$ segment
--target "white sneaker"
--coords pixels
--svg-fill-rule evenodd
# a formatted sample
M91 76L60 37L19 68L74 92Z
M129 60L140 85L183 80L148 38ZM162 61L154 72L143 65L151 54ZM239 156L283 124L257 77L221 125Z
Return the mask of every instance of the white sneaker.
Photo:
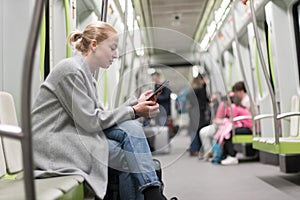
M235 165L239 163L238 158L237 157L227 156L226 159L222 160L221 163L223 165Z

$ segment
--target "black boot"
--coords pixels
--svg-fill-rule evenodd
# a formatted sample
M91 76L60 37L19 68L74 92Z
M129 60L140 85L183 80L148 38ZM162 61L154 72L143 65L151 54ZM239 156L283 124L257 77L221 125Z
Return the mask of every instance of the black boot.
M167 200L167 199L163 194L164 183L163 183L162 179L162 175L161 164L159 160L155 159L153 159L154 165L155 170L159 180L161 182L161 186L160 188L156 187L159 191L155 191L155 193L160 193L160 198L157 199L162 200ZM146 197L145 192L144 194L145 200L151 199L152 200L156 199L155 198L151 196L151 192L150 191L149 197ZM175 197L173 197L169 200L179 200ZM157 190L155 189L150 189L153 190ZM151 188L153 188L152 186Z
M160 187L156 186L152 186L147 188L143 191L144 196L144 200L167 200L165 196L163 195L161 190Z

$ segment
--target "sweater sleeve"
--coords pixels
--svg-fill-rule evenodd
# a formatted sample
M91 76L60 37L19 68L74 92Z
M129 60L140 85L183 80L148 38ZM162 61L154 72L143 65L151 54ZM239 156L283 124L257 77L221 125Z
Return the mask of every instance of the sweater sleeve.
M92 92L87 88L86 84L86 80L78 73L69 73L62 79L57 84L54 91L62 105L66 111L73 120L76 126L78 126L88 132L97 132L108 128L118 123L128 120L134 119L134 112L132 107L127 104L117 108L109 111L105 110L101 107L97 107L97 102L95 102L91 96Z
M216 115L216 117L214 118L219 119L223 119L225 116L225 103L223 102L221 102L218 107Z

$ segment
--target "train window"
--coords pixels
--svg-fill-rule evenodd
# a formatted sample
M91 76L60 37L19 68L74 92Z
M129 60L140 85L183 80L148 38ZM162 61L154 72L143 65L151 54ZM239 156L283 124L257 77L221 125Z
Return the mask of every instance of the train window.
M295 37L297 51L298 67L299 79L300 77L300 1L298 1L293 8L294 23L295 31L295 36L296 38Z

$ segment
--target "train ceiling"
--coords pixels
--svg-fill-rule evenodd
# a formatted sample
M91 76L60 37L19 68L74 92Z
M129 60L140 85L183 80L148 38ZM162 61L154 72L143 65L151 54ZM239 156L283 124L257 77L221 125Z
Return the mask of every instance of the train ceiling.
M195 48L203 38L207 30L207 26L213 21L215 12L220 6L223 0L142 0L131 0L133 5L136 17L139 18L138 23L140 28L146 31L144 38L145 46L149 47L146 52L150 57L150 64L158 64L176 66L183 66L197 64L198 58L194 55ZM77 20L84 21L93 11L99 19L101 14L100 0L79 0L77 3ZM119 0L114 0L115 4Z
M195 60L195 56L193 54L194 47L204 36L207 26L212 20L214 16L214 11L219 7L223 0L145 0L132 0L136 15L140 16L140 23L139 21L140 28L147 27L154 27L150 29L147 28L146 40L147 46L150 46L154 48L149 49L149 54L151 59L151 63L155 64L157 63L171 65L181 63L184 65Z

